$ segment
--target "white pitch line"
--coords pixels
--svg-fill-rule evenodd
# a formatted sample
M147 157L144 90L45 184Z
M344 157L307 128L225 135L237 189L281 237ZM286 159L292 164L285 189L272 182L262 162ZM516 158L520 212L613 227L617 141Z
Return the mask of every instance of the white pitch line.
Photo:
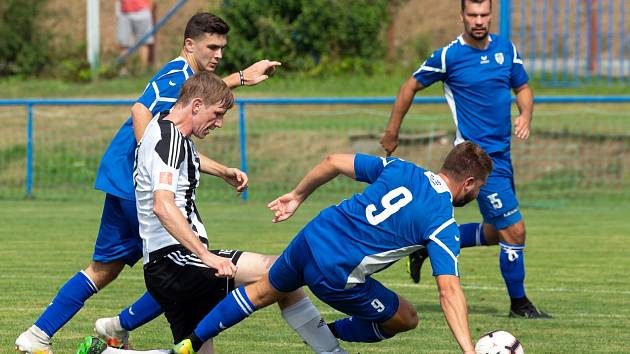
M630 290L611 290L599 289L579 288L581 289L573 288L539 288L528 286L526 291L538 292L561 293L573 293L596 294L628 295L630 295ZM397 283L385 282L384 284L389 287L412 288L435 289L435 285L430 285L406 283ZM489 286L469 284L463 284L462 286L464 290L489 290L498 291L505 290L505 287Z

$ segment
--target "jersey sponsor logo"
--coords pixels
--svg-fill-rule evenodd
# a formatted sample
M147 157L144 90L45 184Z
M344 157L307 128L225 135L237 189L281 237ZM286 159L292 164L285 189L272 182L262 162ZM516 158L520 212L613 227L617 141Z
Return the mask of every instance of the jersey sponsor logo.
M500 65L502 65L504 61L504 57L503 53L499 52L494 54L495 61Z
M175 83L170 80L169 80L168 84L171 86L175 86L177 84Z
M172 185L173 174L170 172L160 172L159 177L159 181L161 184L165 184Z
M508 217L512 215L518 211L518 208L516 208L514 209L509 211L503 214L504 217Z
M490 62L488 58L488 56L484 55L485 56L481 56L480 63L481 64L488 64Z

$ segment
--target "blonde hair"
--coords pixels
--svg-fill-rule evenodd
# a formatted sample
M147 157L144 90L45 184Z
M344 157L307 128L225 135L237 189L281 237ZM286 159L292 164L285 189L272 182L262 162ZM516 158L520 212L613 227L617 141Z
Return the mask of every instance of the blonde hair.
M179 104L185 106L191 103L193 99L198 98L202 100L205 106L209 106L218 104L223 108L228 109L232 107L234 103L234 97L231 91L222 79L213 73L204 71L196 74L187 80L182 87L179 98L175 104Z

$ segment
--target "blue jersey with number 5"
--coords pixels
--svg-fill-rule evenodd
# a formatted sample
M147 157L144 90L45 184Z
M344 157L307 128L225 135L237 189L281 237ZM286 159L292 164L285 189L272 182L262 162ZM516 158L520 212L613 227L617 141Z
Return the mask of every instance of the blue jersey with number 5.
M457 262L460 246L458 228L454 218L451 195L444 181L438 175L403 160L356 154L354 164L356 179L370 184L361 194L357 194L335 206L325 209L304 228L305 237L316 262L330 286L338 289L346 288L365 281L366 276L380 271L424 245L428 248L434 275L459 275Z

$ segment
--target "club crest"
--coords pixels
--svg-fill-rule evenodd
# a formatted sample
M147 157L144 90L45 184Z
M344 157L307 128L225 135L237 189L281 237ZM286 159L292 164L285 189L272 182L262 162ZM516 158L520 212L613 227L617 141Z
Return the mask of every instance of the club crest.
M502 65L504 61L504 57L503 53L499 52L500 53L495 53L494 56L495 60L498 64Z

